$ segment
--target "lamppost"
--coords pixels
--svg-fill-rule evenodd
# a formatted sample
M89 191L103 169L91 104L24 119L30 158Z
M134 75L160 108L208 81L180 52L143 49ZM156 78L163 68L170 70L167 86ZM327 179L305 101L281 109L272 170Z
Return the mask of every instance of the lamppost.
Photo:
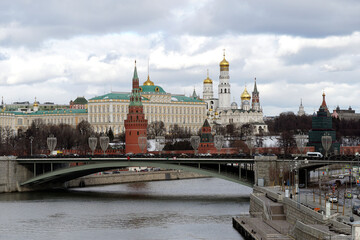
M165 145L165 137L163 136L157 136L155 138L156 148L160 153L161 156L161 153Z
M195 155L197 155L198 151L198 148L200 144L200 136L191 136L190 138L190 142L192 147L194 150Z
M31 157L33 154L32 145L34 138L35 137L31 136L28 138L30 139L31 151Z
M304 151L305 147L307 140L307 136L302 133L296 136L296 140L297 148L298 148L300 152L300 156L304 155L303 154L303 149Z
M353 206L353 197L352 190L353 174L353 160L355 159L352 159L351 164L350 180L350 185L351 191L350 189L351 195L351 199L350 197L351 203L351 213L350 222L353 222L354 221L353 214L353 210L352 212Z
M94 152L96 148L97 144L97 138L94 136L92 136L88 138L88 143L90 148L92 152L92 157L94 154Z
M322 145L325 151L325 156L327 159L328 152L332 144L332 138L329 134L329 133L326 132L321 138ZM326 167L327 173L328 177L329 176L329 172L328 170L329 166L329 162L328 162L327 169ZM328 158L328 161L330 160Z
M147 137L145 136L141 136L139 137L138 138L138 142L141 153L145 153L144 152L147 147Z
M53 136L55 135L51 134L47 139L47 145L51 155L51 152L53 152L56 146L57 142L57 138Z
M299 148L300 153L300 157L302 157L303 153L303 151L305 148L307 137L307 136L301 133L301 134L296 137L296 142L298 150ZM296 171L295 169L296 177L295 184L296 194L299 194L300 192L298 187L299 181L299 176L298 161L295 162ZM298 198L300 198L299 196Z
M283 162L281 170L281 173L283 177L282 181L282 185L284 192L285 190L285 185L284 187L285 178L285 174L283 172L285 168L284 159L285 158L284 154L285 152L283 148L281 148L280 152L281 156L282 154Z
M215 135L214 140L214 144L218 152L222 149L224 141L224 136L220 135Z
M254 144L253 143L253 137L252 136L248 136L246 140L246 143L250 151L250 158L252 155L252 149Z
M105 154L109 144L109 137L104 135L103 134L100 138L100 146L104 153L105 156L107 154Z

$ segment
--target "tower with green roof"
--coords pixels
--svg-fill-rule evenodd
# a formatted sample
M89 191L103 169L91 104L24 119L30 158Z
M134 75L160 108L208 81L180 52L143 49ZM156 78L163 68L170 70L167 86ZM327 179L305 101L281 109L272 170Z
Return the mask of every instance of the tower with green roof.
M147 121L144 114L143 110L143 106L141 101L141 97L139 85L139 80L136 65L136 60L135 65L133 77L132 82L132 91L130 95L129 111L127 115L127 119L124 121L125 131L125 153L142 153L139 144L139 137L147 137Z
M323 93L323 100L321 105L316 115L312 117L312 128L309 132L309 139L308 146L314 146L316 152L320 152L324 154L325 156L325 152L323 148L321 139L323 135L328 135L332 137L332 144L329 152L334 152L336 149L339 154L340 145L336 140L336 133L332 126L332 118L328 110L328 108L325 99L325 93Z

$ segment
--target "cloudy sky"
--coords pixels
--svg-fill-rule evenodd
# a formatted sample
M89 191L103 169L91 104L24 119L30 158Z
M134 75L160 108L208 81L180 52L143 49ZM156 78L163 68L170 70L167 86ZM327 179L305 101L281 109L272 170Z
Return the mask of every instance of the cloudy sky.
M256 76L264 114L270 116L286 111L297 111L302 97L306 113L311 113L320 106L322 99L321 93L325 91L329 108L333 109L338 105L342 108L351 107L360 113L360 0L304 0L300 1L274 0L269 1L247 0L214 1L210 0L134 0L130 1L108 0L95 1L91 0L14 0L0 2L0 91L6 103L17 101L33 101L35 97L41 102L67 103L79 96L92 97L113 91L130 91L134 64L136 58L140 82L146 81L149 61L151 80L168 92L190 95L194 88L202 95L202 83L206 76L207 68L214 83L214 92L217 93L219 63L222 59L223 49L226 49L226 58L230 64L230 81L232 89L232 99L239 103L241 94L246 84L248 90L253 90L253 80Z

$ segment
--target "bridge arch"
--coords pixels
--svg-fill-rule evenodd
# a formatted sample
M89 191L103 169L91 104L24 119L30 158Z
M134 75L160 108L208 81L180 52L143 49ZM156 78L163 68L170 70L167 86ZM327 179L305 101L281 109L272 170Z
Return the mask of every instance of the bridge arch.
M59 183L69 181L80 177L99 172L118 168L127 167L156 167L164 169L171 169L197 173L204 175L218 178L244 185L249 187L253 187L253 183L244 179L223 173L218 173L214 171L202 169L200 168L184 165L165 163L153 162L131 161L124 162L113 162L95 163L72 167L60 169L37 176L26 181L20 184L22 186L29 186L45 184L50 183Z

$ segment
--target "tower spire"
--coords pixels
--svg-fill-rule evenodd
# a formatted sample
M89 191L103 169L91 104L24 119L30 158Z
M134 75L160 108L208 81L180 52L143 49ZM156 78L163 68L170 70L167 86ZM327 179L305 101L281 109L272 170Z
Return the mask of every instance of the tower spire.
M323 99L322 103L320 107L325 109L327 111L328 110L325 98L326 94L325 96L325 92L323 89L323 95L322 93Z

